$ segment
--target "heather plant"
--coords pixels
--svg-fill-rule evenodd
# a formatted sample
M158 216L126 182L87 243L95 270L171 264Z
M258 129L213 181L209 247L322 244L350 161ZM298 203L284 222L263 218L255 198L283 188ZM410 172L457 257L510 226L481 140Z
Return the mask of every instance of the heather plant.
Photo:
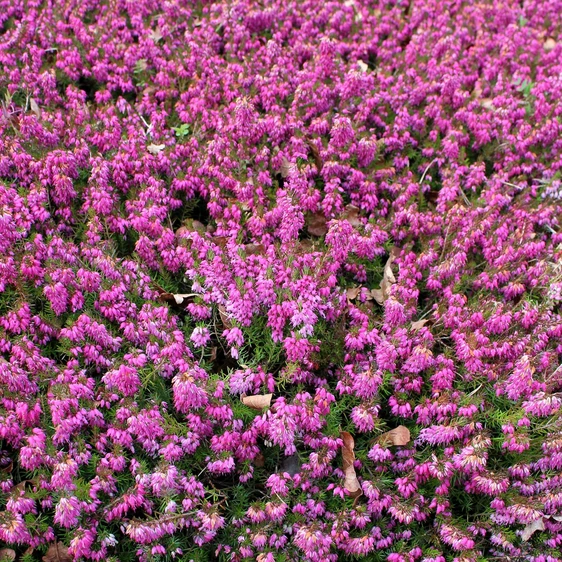
M562 561L562 206L561 1L466 1L457 0L246 1L0 0L0 560L227 561L360 560L398 562Z

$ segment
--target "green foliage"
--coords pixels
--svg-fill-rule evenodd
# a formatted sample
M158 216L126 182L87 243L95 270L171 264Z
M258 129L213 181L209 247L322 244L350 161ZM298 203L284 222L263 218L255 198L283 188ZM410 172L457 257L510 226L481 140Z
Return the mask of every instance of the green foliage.
M177 127L172 127L175 133L176 137L180 139L185 137L189 135L191 131L190 126L189 124L185 123L184 123Z

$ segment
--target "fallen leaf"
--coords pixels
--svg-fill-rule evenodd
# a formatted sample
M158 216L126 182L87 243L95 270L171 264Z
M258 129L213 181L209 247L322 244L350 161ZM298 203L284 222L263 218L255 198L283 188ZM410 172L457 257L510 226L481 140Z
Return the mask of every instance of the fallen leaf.
M381 289L374 289L370 291L372 296L378 304L383 305L386 299Z
M165 144L161 144L157 145L155 144L151 144L147 146L147 151L152 154L154 155L158 155L159 153L165 149Z
M191 226L192 226L191 230L194 231L201 233L206 233L207 229L205 225L201 222L196 220L192 220L191 222Z
M294 454L285 458L280 468L279 472L283 473L287 473L292 476L296 475L296 474L300 473L301 469L301 462L298 453L294 453Z
M242 396L241 401L247 406L254 409L258 410L262 410L265 408L270 406L273 394L269 393L264 395Z
M522 532L521 537L524 542L528 541L535 532L545 530L544 521L543 517L536 520L526 525Z
M308 231L311 235L320 237L325 235L328 231L326 224L327 222L325 216L321 213L316 213L312 214L308 214L306 222Z
M173 298L176 304L180 305L183 304L184 300L198 296L195 294L172 294Z
M211 348L210 361L213 362L216 360L217 356L218 347L214 346L212 347Z
M348 288L346 291L346 295L349 300L355 300L359 294L361 290L361 287L354 287L352 288Z
M179 238L189 235L190 233L189 229L188 229L184 226L183 226L179 228L178 229L175 233L176 237Z
M230 320L225 306L219 303L218 307L219 313L224 329L231 329L233 326Z
M380 436L380 440L389 445L402 446L407 444L410 440L410 432L408 428L401 425L385 433Z
M69 555L68 551L68 547L59 542L55 542L49 546L46 554L42 557L43 562L72 562L73 558Z
M557 43L555 39L551 37L550 37L545 40L545 41L543 45L544 50L548 52L553 50L557 45Z
M427 319L423 319L411 323L411 330L415 332L421 329L429 320Z
M185 301L191 300L198 295L194 293L192 294L174 294L167 291L161 287L155 284L155 288L158 294L157 300L161 302L170 303L176 305L184 305L189 304Z
M353 436L349 433L344 431L339 434L343 441L342 457L343 459L343 471L345 475L344 486L350 493L351 497L359 497L362 493L361 487L357 478L354 466L355 457L354 448L354 441Z
M342 218L346 220L353 226L362 226L362 222L359 215L360 209L354 205L348 204L345 208Z
M31 111L38 117L36 118L41 118L41 110L34 98L30 98L30 105Z
M228 237L224 236L216 236L211 240L221 248L226 248L226 246L229 240Z
M320 173L322 169L323 165L322 159L318 148L313 142L312 140L308 139L306 141L309 147L313 157L318 173Z
M263 255L265 252L265 248L263 244L257 244L249 243L251 244L246 244L245 247L246 254L251 255Z
M287 178L289 175L291 170L291 166L288 160L284 157L281 166L280 173L282 177L283 178Z
M158 43L162 38L163 37L159 28L158 27L150 33L149 36L153 41L154 43Z
M11 562L15 560L16 556L16 552L12 549L8 548L3 548L5 549L0 549L0 562Z
M371 294L378 303L382 305L387 300L390 295L390 288L392 284L397 283L391 266L394 260L398 255L400 251L398 248L393 248L383 270L383 276L380 285L380 289L372 289Z
M135 72L141 72L146 71L147 67L148 69L148 64L146 59L140 59L136 61L135 66Z
M22 492L25 493L28 483L31 487L34 483L32 480L24 480L13 486L10 490L12 493L17 490L18 492Z

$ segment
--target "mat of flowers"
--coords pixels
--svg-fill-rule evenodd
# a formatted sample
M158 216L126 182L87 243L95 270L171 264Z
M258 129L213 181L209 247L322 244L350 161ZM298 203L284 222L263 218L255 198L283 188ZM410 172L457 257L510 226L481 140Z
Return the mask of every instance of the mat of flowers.
M489 560L545 562L562 561L562 0L258 0L0 0L0 560L5 561L307 561L472 562Z

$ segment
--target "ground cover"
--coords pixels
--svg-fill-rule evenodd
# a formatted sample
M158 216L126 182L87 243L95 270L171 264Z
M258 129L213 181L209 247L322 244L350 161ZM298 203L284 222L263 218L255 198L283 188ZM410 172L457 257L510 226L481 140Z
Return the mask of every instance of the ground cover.
M0 558L25 561L116 560L193 560L455 562L493 560L548 562L562 561L562 231L562 57L560 1L302 1L0 0Z

